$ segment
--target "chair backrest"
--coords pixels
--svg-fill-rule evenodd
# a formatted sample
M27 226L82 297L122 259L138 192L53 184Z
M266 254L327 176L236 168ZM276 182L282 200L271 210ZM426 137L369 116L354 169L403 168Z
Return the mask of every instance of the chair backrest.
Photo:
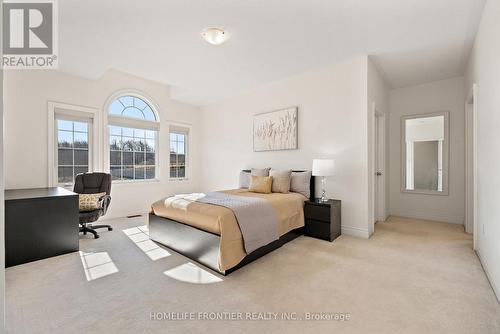
M110 195L111 185L111 175L106 173L98 172L93 172L89 173L85 173L76 175L73 191L76 193L82 194L97 193L106 192L107 195Z

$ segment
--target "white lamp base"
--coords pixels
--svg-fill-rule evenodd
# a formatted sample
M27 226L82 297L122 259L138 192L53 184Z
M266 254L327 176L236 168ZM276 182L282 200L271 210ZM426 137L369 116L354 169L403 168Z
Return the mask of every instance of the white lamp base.
M328 199L326 195L326 178L324 175L321 180L322 186L322 195L320 199L319 198L319 202L328 202Z

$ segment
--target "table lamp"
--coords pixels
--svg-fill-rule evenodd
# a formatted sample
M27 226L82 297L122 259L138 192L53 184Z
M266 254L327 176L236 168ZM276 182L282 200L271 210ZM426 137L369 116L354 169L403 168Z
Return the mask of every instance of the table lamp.
M334 175L335 163L333 159L313 159L312 176L318 176L322 177L321 181L322 185L322 195L319 201L322 202L326 202L329 200L326 196L326 177Z

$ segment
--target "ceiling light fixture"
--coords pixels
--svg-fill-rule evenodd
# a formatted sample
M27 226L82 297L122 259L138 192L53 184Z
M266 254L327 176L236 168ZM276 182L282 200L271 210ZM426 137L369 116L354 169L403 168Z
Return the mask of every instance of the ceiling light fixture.
M227 32L224 29L211 27L209 28L205 28L202 32L201 34L204 40L213 45L220 45L224 43L228 38L229 37Z

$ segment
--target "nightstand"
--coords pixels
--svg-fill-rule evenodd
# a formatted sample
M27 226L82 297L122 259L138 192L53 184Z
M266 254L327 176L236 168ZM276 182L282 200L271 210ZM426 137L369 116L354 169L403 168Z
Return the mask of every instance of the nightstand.
M304 210L305 220L305 235L329 241L332 241L341 234L341 200L333 200L331 199L326 202L319 202L318 200L312 201L310 200L305 202Z

